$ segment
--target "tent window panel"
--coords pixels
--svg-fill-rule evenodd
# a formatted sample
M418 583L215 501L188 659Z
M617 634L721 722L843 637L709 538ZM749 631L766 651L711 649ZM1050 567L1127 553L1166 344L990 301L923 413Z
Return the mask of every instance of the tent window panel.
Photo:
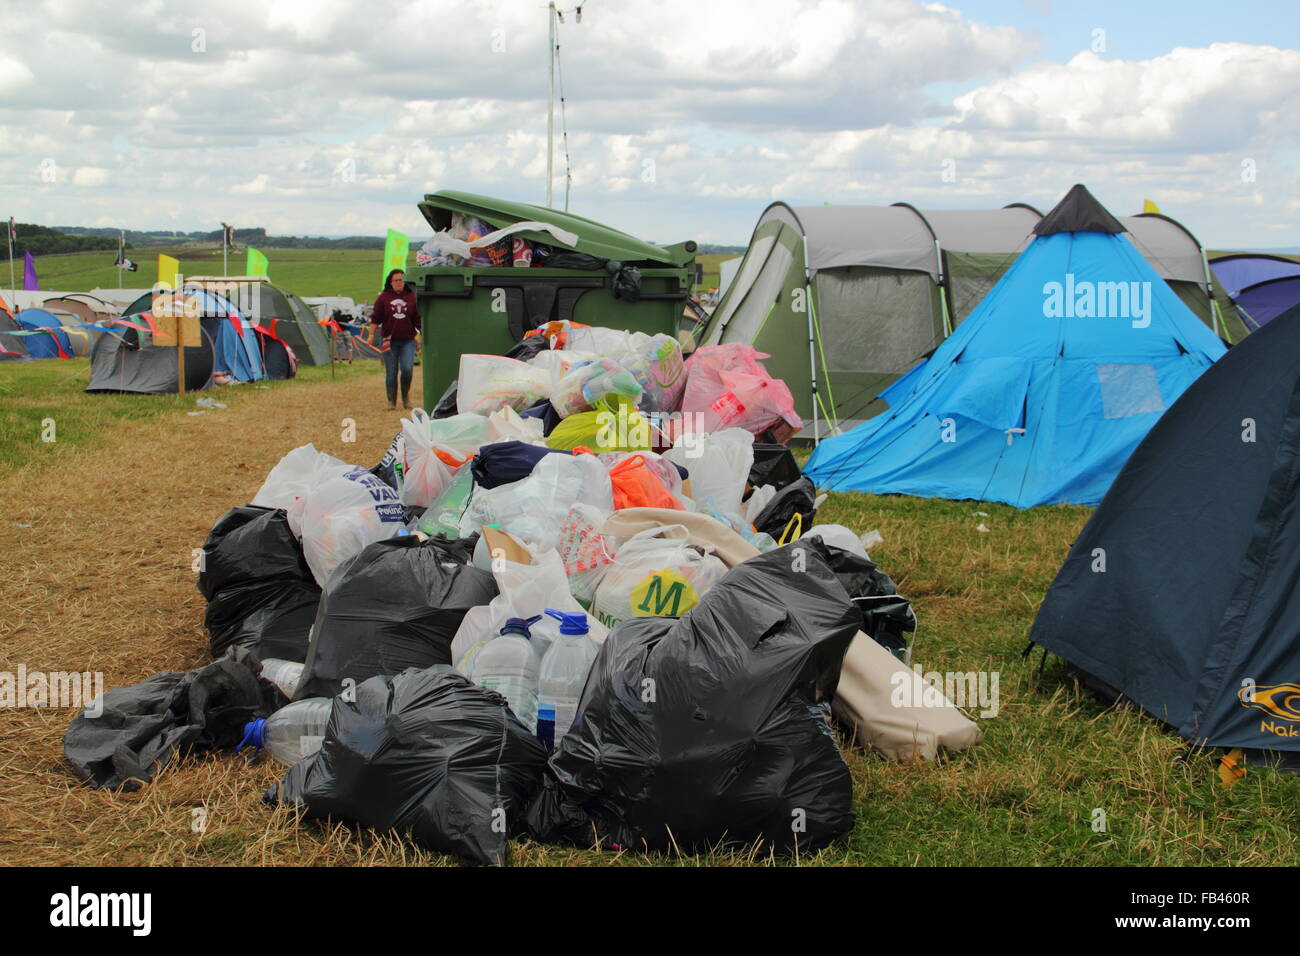
M966 253L947 251L945 257L948 269L947 278L952 321L954 328L964 321L1002 277L1017 258L1017 253Z
M1163 412L1166 407L1161 394L1155 367L1144 363L1109 363L1096 366L1105 419L1120 419L1153 412Z
M775 302L777 308L789 308L789 301L776 303L777 295L786 295L789 291L782 288L793 261L793 251L783 244L778 244L771 252L762 270L756 277L743 302L732 318L725 339L729 341L753 342Z
M816 277L815 304L823 338L827 364L831 372L868 372L895 375L907 370L937 344L933 282L927 274L862 267L821 270Z
M776 239L776 234L757 238L750 247L743 262L742 267L729 288L726 300L718 306L723 312L715 321L719 329L730 323L738 306L748 298L747 293L767 258ZM729 328L724 337L728 340L734 338Z

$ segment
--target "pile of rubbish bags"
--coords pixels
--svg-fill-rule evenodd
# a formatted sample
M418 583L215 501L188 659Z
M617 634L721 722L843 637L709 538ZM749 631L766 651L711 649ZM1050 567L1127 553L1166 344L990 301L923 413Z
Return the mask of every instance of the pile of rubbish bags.
M980 730L939 694L899 704L894 687L921 679L908 668L914 612L853 530L815 522L820 499L782 440L800 425L784 384L768 376L754 349L738 344L701 348L686 360L676 339L562 324L545 327L507 356L463 355L460 378L431 415L413 411L379 463L368 470L305 446L292 450L272 469L251 503L226 513L209 534L199 579L215 663L189 674L166 674L104 695L106 722L86 711L65 734L65 751L77 774L96 787L136 786L170 755L206 749L263 749L288 770L263 799L300 807L304 816L350 821L480 863L504 864L510 838L649 851L760 843L765 851L816 851L853 827L852 781L832 727L890 759L917 760L973 745Z

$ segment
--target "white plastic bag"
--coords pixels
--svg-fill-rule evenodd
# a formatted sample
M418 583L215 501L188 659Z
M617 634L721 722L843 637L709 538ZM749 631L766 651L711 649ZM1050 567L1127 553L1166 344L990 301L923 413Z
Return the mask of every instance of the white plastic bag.
M487 419L487 431L485 439L481 444L489 444L511 440L516 440L531 444L545 445L544 427L540 418L523 418L511 407L503 407L490 415Z
M818 524L810 528L802 534L801 538L819 537L827 545L851 552L863 558L870 558L860 536L845 526L837 524Z
M347 473L327 480L309 493L302 515L302 539L304 555L318 584L324 589L336 568L360 552L372 542L390 537L404 526L404 512L396 491L382 480L362 468L356 467Z
M565 349L548 349L540 352L527 362L534 367L545 370L550 377L553 390L558 383L571 369L574 365L595 359L594 353L576 351Z
M772 485L759 485L751 494L750 498L745 502L743 514L745 521L752 525L756 519L776 495L778 490Z
M638 331L628 335L627 350L617 359L634 374L643 389L639 407L647 411L675 412L679 407L686 383L686 369L681 344L672 336L662 333L652 336Z
M612 492L608 473L596 456L549 454L541 459L528 477L489 489L475 488L461 521L460 532L464 537L487 524L495 524L539 552L553 549L558 542L564 517L575 502L584 501L604 510L613 510Z
M497 355L463 354L460 358L457 392L457 409L462 413L470 412L488 414L502 407L510 407L517 411L523 410L549 395L551 386L550 376L546 370L515 359Z
M572 505L563 522L557 549L567 577L571 593L581 602L590 603L617 550L617 540L600 533L611 512L581 501Z
M743 429L730 428L708 434L684 436L664 457L688 470L692 497L698 510L738 515L742 513L742 498L753 461L753 434Z
M488 443L491 427L489 418L479 414L465 413L438 419L425 419L430 439L436 448L456 459L455 468L474 455L482 445ZM421 409L412 414L426 415Z
M599 326L584 328L571 328L568 333L566 347L571 350L590 353L602 357L616 358L629 350L628 332Z
M251 503L258 507L286 509L288 516L288 522L294 534L301 537L301 518L308 494L323 482L352 470L355 466L317 450L310 443L294 449L285 455L272 469Z
M417 408L408 419L402 419L402 428L404 467L400 491L400 500L404 505L426 508L438 497L450 482L452 471L438 456L429 434L429 421L425 412Z
M599 620L610 628L633 616L680 616L697 604L701 596L726 573L726 566L713 554L702 554L687 543L688 529L681 525L667 525L639 532L621 545L598 586L592 608Z

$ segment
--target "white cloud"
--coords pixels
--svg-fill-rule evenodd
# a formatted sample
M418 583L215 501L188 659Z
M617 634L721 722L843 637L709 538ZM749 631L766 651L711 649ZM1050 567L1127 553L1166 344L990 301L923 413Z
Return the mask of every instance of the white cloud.
M102 167L85 166L77 168L74 172L72 179L73 185L80 187L97 187L105 185L110 179L110 170Z
M1025 200L1049 206L1075 181L1084 181L1121 213L1153 197L1210 241L1300 243L1296 226L1300 52L1226 42L1134 61L1080 53L1068 63L1037 61L1037 35L1006 25L978 23L953 8L909 0L607 3L591 4L579 26L569 17L560 32L574 211L662 241L714 235L742 243L767 201L893 202L955 207ZM10 34L31 38L0 56L0 188L15 215L56 225L106 221L132 227L210 228L221 219L286 233L379 234L389 225L421 235L427 228L414 205L428 190L455 188L538 202L545 192L545 19L542 7L508 0L397 0L173 5L156 0L120 7L58 0L8 12ZM62 171L53 184L40 181L39 163L50 157ZM563 142L557 142L556 202L564 196ZM1259 164L1256 183L1240 179L1243 156ZM206 51L192 51L193 30L205 30ZM944 160L955 162L955 182L940 179Z

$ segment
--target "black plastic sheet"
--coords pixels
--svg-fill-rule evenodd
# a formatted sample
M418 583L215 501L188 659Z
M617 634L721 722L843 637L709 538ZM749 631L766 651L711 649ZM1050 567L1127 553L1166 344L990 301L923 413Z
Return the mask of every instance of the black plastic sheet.
M64 752L76 775L94 788L133 790L152 779L159 765L177 753L234 747L242 739L245 723L269 715L288 701L274 684L260 677L261 663L256 655L242 648L234 648L227 656L190 672L160 672L142 683L106 690L98 716L90 709L83 709L71 722L63 738Z

